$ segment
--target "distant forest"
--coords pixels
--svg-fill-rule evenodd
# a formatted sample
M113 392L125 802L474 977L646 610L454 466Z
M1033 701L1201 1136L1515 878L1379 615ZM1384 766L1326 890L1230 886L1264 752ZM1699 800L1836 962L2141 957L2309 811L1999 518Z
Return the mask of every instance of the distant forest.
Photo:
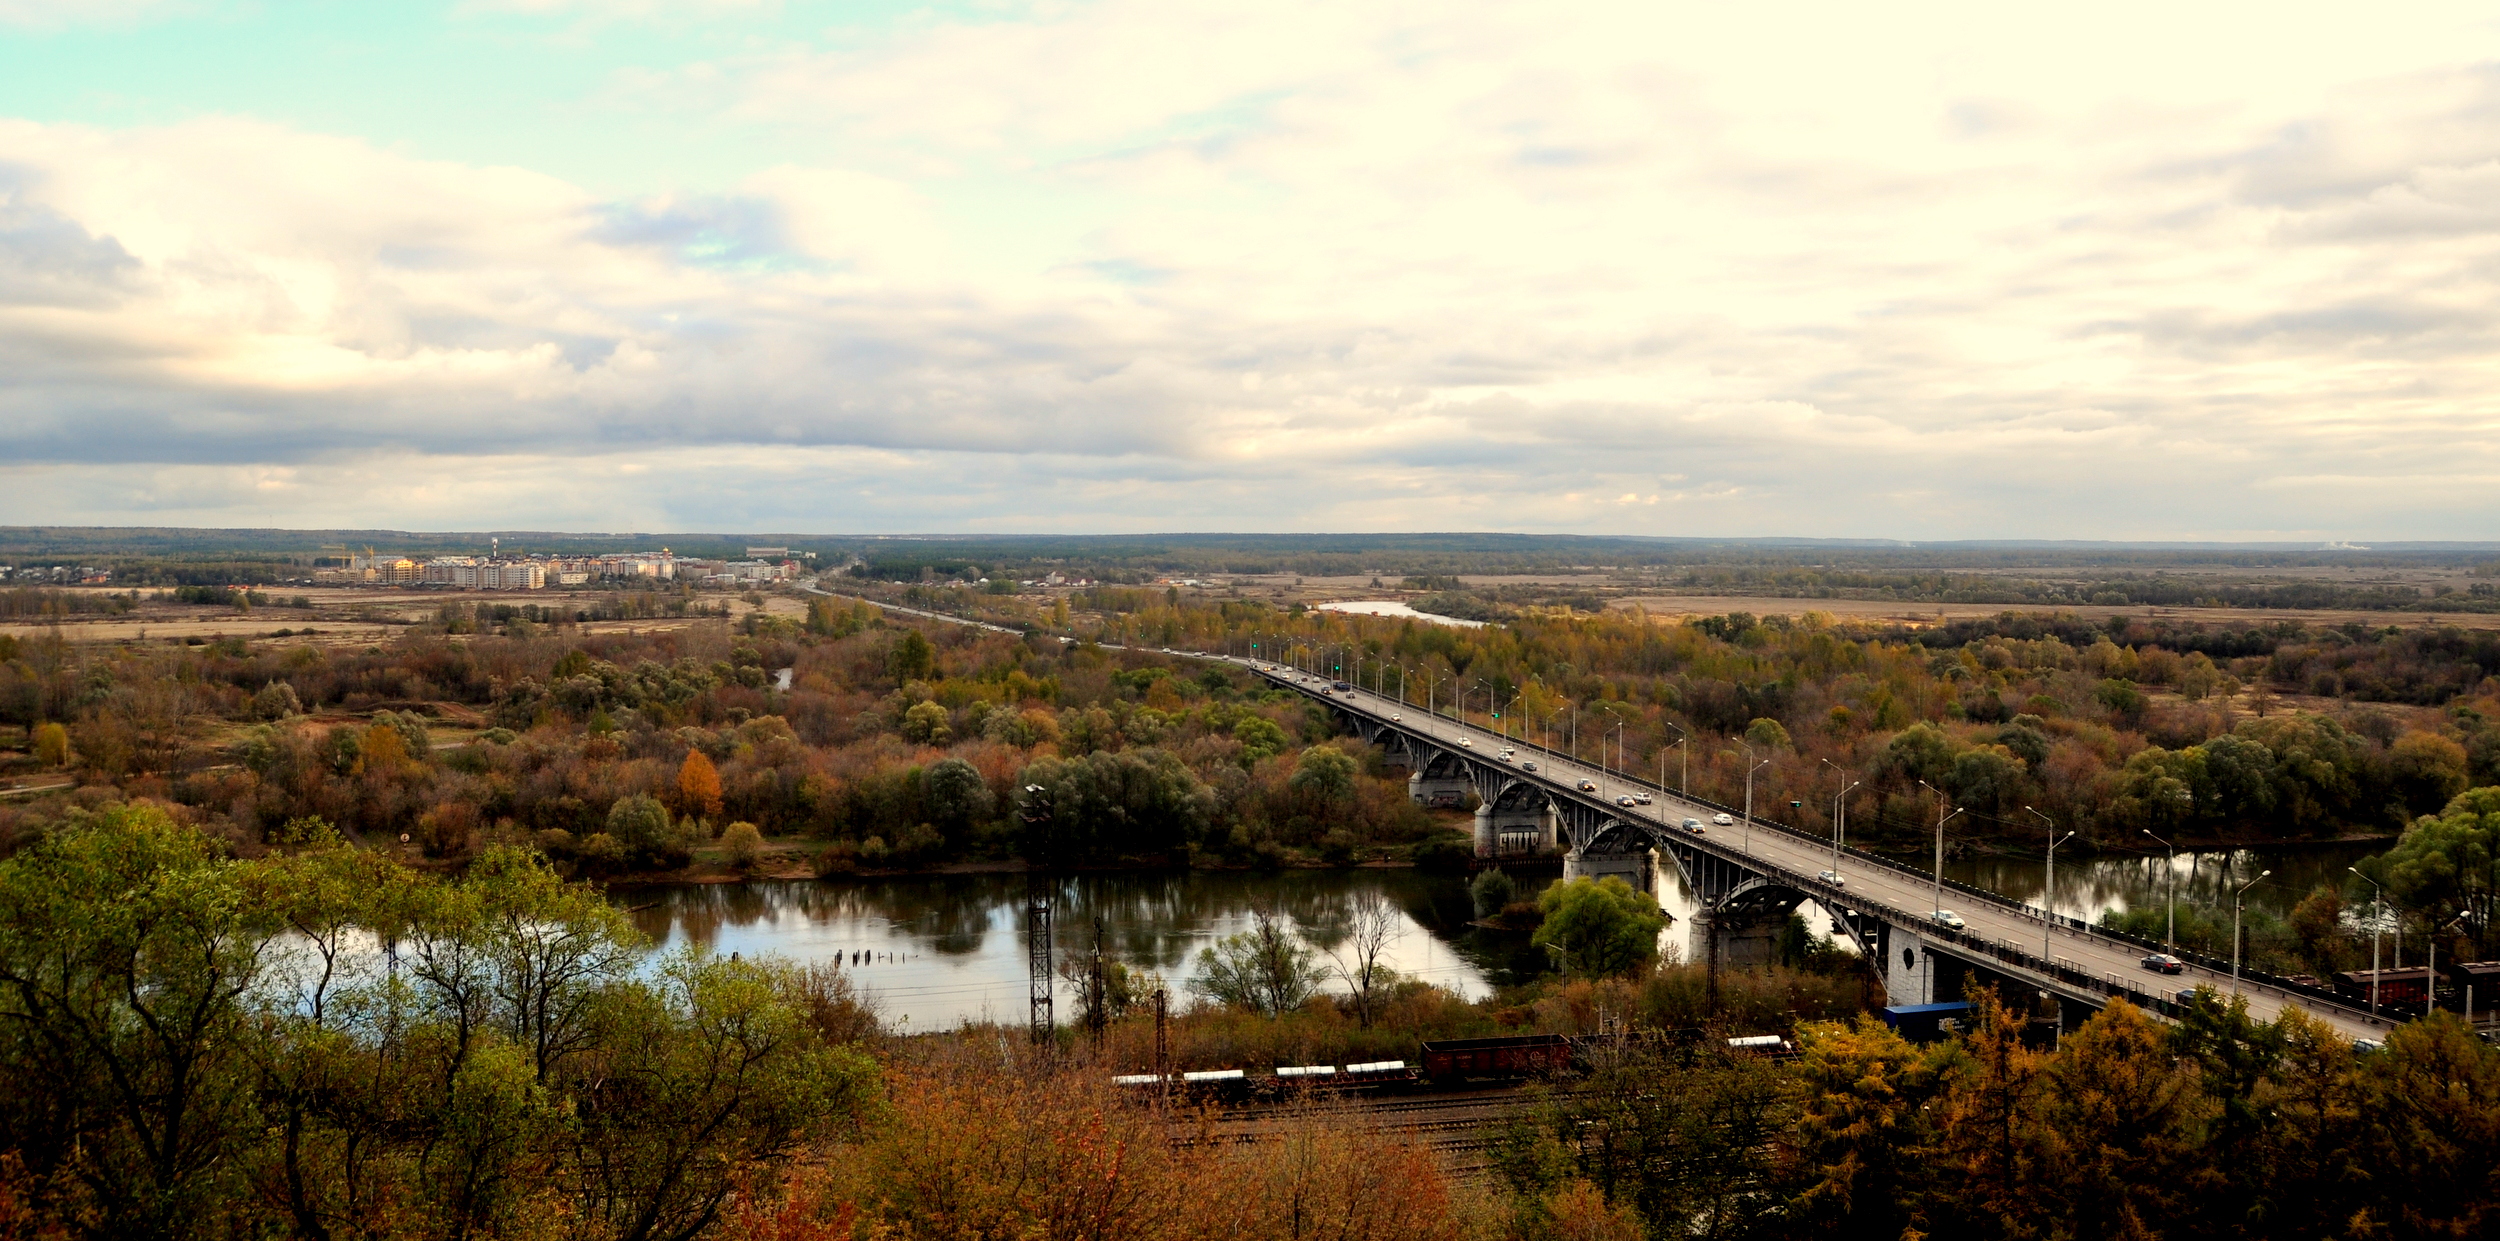
M2383 611L2458 614L2500 612L2500 544L2403 544L2373 549L2330 549L2269 544L2216 545L1969 542L1913 545L1870 540L1688 539L1470 533L1382 534L1192 534L1117 536L845 536L700 532L577 533L59 527L0 527L0 564L76 563L112 568L117 586L264 585L302 577L318 558L368 546L412 555L483 554L498 537L505 552L588 554L666 547L687 556L738 557L750 546L780 546L867 579L904 582L1036 579L1053 572L1117 584L1143 584L1167 577L1265 575L1377 578L1383 586L1439 591L1428 610L1489 620L1520 604L1562 602L1549 587L1461 583L1460 578L1589 573L1613 595L1641 592L2031 607L2100 606ZM2461 571L2476 579L2462 584L2410 580ZM1578 584L1567 589L1575 606L1601 598Z

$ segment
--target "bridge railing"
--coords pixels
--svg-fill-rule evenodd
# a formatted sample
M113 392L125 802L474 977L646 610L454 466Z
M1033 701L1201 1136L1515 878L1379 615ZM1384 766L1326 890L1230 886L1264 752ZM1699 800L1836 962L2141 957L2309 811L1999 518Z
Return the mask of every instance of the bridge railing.
M2221 973L2230 973L2231 961L2060 914L1946 877L1941 886L1983 903L2104 940L2151 952L2166 952L2199 967ZM2238 972L2242 988L2313 1006L2331 1008L2352 1019L2379 1025L2387 1024L2339 992L2248 967L2243 963ZM1743 808L1719 803L1600 766L1611 780L1719 813L1744 816ZM1839 854L1857 866L1880 868L1922 883L1936 884L1934 870L1916 867L1844 844ZM1780 833L1798 842L1829 849L1828 838L1770 818L1751 817L1754 828ZM1902 922L1919 926L1924 935L1970 940L1974 946L1988 947L1988 942L1936 926L1924 916L1896 915ZM1505 744L1552 759L1581 764L1574 755L1523 738ZM2031 967L2077 984L2099 987L2104 983L2086 972L2059 971L2031 956ZM1830 889L1832 900L1865 909L1871 904L1840 889ZM1433 716L1468 727L1482 727L1435 711ZM1304 687L1277 675L1278 684L1298 690ZM1713 852L1724 850L1724 843L1710 840ZM2156 997L2155 1003L2177 1008L2174 1002ZM1620 807L1600 805L1610 813ZM1383 696L1365 689L1375 699Z

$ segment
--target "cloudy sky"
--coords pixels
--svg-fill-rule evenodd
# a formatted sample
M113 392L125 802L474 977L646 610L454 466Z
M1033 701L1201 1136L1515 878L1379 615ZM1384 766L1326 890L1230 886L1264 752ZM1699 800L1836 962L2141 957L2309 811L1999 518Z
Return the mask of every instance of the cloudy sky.
M821 531L1473 530L1929 538L2500 539L2500 9L2482 5L1521 4L1156 0L941 5L750 0L0 0L0 522Z

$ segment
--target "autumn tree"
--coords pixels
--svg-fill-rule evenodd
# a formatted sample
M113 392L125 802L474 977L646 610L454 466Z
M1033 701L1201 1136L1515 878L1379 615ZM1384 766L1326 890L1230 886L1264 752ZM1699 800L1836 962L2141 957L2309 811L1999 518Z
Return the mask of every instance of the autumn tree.
M716 817L722 812L723 794L719 773L713 761L699 749L690 749L679 768L676 780L677 805L681 813L707 819Z

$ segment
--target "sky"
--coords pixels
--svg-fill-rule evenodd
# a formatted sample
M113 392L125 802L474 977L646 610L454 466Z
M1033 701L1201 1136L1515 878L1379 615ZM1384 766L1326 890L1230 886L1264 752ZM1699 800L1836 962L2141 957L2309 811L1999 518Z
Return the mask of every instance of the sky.
M2486 4L1541 4L1152 0L904 4L745 0L0 0L0 524L836 532L1513 531L1632 535L2287 540L2500 539L2500 10Z

